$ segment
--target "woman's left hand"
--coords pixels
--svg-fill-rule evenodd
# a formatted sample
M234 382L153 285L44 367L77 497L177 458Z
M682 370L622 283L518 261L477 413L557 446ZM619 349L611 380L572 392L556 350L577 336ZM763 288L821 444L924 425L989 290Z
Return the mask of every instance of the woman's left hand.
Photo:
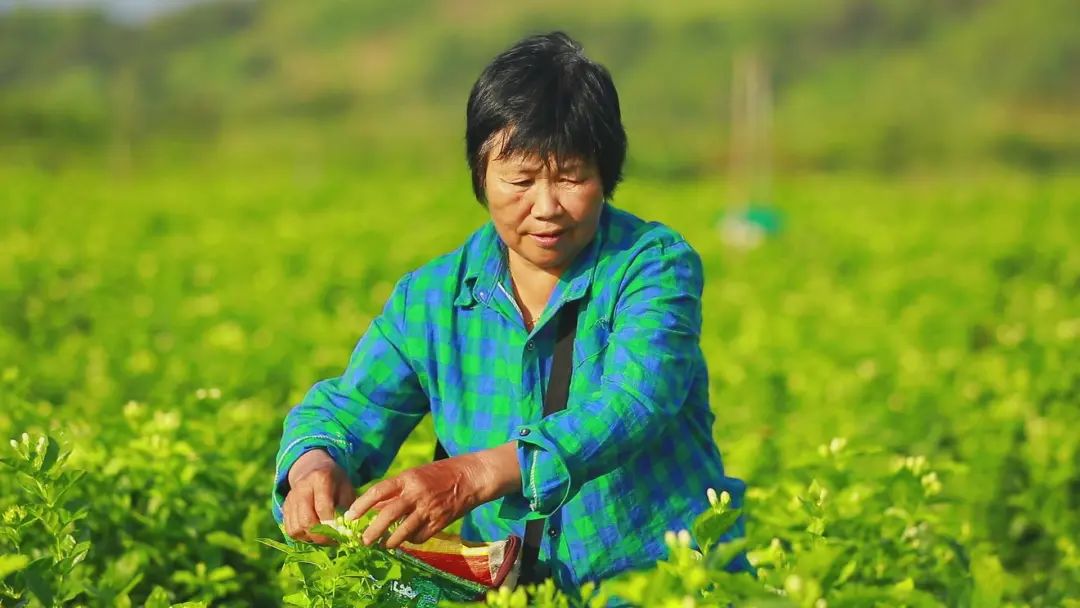
M509 442L495 448L437 461L407 470L395 477L384 480L372 486L351 505L345 515L347 520L362 517L370 509L375 508L378 512L361 537L366 546L381 538L395 521L402 521L386 542L386 548L395 548L405 541L416 543L424 542L475 507L520 489L521 483L517 460L515 442Z

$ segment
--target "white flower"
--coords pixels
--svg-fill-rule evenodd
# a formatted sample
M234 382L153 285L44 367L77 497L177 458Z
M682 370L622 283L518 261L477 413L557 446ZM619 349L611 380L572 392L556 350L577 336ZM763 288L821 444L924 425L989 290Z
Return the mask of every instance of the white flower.
M717 494L715 489L709 487L706 492L709 504L715 507L718 502Z
M332 528L340 534L348 538L352 538L355 536L355 532L350 528L346 526L342 523L334 519L328 519L326 520L321 520L321 523Z

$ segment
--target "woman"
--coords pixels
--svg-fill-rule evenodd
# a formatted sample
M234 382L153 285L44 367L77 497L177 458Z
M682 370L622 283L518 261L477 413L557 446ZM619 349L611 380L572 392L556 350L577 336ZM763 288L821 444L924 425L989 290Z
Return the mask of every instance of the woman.
M293 539L326 542L307 530L347 505L347 518L379 510L363 537L367 544L379 539L394 521L402 522L386 541L386 547L426 540L463 515L462 537L468 540L496 540L523 534L528 520L545 519L538 563L564 590L653 563L665 555L664 531L689 528L694 516L708 508L706 489L727 490L739 506L745 486L725 473L713 438L706 366L700 349L702 270L700 258L681 236L661 224L644 222L609 203L621 176L627 146L616 90L607 71L584 56L579 45L561 32L527 38L494 59L477 80L468 99L466 141L474 193L491 218L459 248L405 275L356 347L342 376L318 382L286 418L274 493L274 515ZM353 488L383 475L406 436L429 411L449 457L381 481L357 499ZM567 409L542 417L560 317L577 312Z

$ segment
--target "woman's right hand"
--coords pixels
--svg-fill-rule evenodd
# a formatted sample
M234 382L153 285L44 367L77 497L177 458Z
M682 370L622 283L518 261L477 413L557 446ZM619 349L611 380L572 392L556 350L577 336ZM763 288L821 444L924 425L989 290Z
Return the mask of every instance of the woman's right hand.
M288 475L290 490L286 496L283 507L283 521L286 534L296 540L326 545L333 544L332 540L320 535L308 533L311 527L323 521L336 519L336 507L347 508L356 498L355 491L345 472L324 450L316 449L305 453L293 464Z

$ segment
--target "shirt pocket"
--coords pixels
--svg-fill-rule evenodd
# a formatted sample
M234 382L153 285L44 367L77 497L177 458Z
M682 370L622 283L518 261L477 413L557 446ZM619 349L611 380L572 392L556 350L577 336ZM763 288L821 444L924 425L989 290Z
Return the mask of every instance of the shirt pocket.
M610 334L610 325L608 320L603 318L596 320L589 326L575 336L574 347L574 370L588 364L597 364L599 358L608 346Z

